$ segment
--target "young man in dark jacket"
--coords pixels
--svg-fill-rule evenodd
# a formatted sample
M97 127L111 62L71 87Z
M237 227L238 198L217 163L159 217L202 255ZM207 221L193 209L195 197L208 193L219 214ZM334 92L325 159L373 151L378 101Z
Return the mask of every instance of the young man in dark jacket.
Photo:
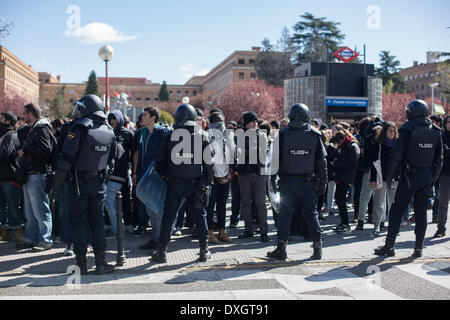
M52 128L48 120L41 117L41 110L37 105L29 104L24 107L24 117L26 122L31 127L24 141L23 149L17 150L20 157L20 163L21 167L26 169L27 173L27 182L23 185L24 197L24 210L27 221L25 232L25 242L17 247L20 249L33 248L33 251L40 251L49 250L52 246L53 242L51 238L52 226L52 217L49 205L49 198L45 191L46 180L45 176L49 171L50 160L52 151L56 141L52 133Z
M127 227L133 224L130 222L131 206L129 182L129 170L131 166L132 159L131 152L134 134L129 130L124 127L124 118L120 110L113 110L108 116L108 122L114 129L117 145L117 157L115 163L114 171L107 182L107 194L105 206L109 216L111 231L113 236L117 235L117 225L115 199L117 191L126 190L123 194L123 207L125 224Z
M15 231L15 239L18 243L23 242L22 227L23 222L21 216L21 212L19 208L19 192L17 185L13 184L15 170L17 166L18 157L17 152L19 145L19 141L17 136L14 131L17 119L14 113L8 111L2 113L0 119L0 218L1 230L0 241L8 241L10 238L10 230Z

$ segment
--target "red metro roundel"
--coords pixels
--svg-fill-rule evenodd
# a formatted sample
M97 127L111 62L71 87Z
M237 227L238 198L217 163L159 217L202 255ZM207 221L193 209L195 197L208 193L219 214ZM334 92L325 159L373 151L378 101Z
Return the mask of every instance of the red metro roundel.
M359 55L357 52L347 47L345 47L333 53L334 56L340 60L346 63L347 63L357 58Z

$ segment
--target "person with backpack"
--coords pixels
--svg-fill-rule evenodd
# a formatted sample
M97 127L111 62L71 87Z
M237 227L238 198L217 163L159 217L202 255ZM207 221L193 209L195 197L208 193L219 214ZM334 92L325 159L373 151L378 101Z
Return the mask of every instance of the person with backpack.
M52 229L52 215L50 209L49 198L45 190L46 184L46 175L50 170L51 155L56 142L50 123L47 119L41 117L41 109L36 104L29 104L24 107L24 118L30 129L25 138L23 148L17 151L20 158L20 166L26 171L23 188L24 196L24 210L27 221L24 242L17 246L18 249L33 248L33 251L38 252L51 249L53 242L51 237Z
M119 110L113 110L108 116L108 122L114 129L116 140L117 152L116 154L114 171L109 178L109 180L106 185L107 189L107 193L105 207L109 217L111 230L111 234L106 237L117 237L116 198L116 192L121 191L124 185L128 184L129 170L132 161L131 152L133 141L133 133L124 127L124 118L122 112ZM127 196L125 193L123 199ZM131 212L131 209L126 212Z
M133 173L132 177L133 185L136 185L156 158L165 136L169 134L169 129L161 126L157 126L160 116L159 108L153 107L146 107L144 111L141 121L143 127L136 133L139 143L134 154L133 163ZM162 218L145 206L146 213L150 218L152 229L152 237L146 244L139 246L139 250L153 250L157 248L160 232Z

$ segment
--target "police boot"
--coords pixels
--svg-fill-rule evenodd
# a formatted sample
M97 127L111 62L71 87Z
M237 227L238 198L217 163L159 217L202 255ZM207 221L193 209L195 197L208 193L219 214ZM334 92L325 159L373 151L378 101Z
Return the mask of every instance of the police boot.
M395 256L395 251L394 247L395 243L395 237L388 237L390 236L386 237L386 242L384 247L382 247L375 249L375 254L379 256L386 256L390 257Z
M199 261L201 262L205 262L209 259L211 258L211 253L208 248L208 242L206 241L200 243L200 254Z
M78 255L77 253L76 258L77 265L80 269L80 273L81 275L85 275L89 272L87 270L87 266L86 255L85 254L81 255Z
M160 245L158 245L158 247L156 251L153 254L151 259L159 263L166 263L167 261L167 247L163 247Z
M102 275L106 273L110 273L114 271L114 266L110 265L107 264L105 258L105 252L100 252L95 254L95 261L96 267L95 274L98 275Z
M425 241L416 239L415 244L413 256L414 258L418 258L422 257L423 243Z
M322 241L320 240L318 241L313 241L313 246L314 252L312 257L311 258L311 259L316 260L321 260L322 258Z
M285 261L287 258L286 246L286 242L282 241L278 241L278 243L276 248L274 251L270 252L267 253L267 257L274 259Z

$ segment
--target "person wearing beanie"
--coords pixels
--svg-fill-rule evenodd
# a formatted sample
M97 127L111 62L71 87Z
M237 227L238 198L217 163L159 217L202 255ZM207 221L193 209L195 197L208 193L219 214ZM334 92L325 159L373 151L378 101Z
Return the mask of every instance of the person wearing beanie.
M22 230L22 215L19 206L19 190L16 185L12 184L14 177L15 168L18 160L17 151L20 144L17 135L14 131L17 119L13 112L8 111L2 113L0 119L0 206L0 218L1 228L0 241L10 241L10 230L15 231L15 240L19 243L24 241Z
M130 130L125 127L125 120L121 110L113 110L108 115L108 122L114 129L117 145L117 155L116 155L114 171L107 182L107 195L105 203L105 207L109 217L112 234L106 236L111 239L117 235L117 225L115 199L117 190L122 192L123 198L123 212L124 224L128 232L132 232L134 228L131 215L130 186L128 182L130 178L128 170L131 166L132 160L132 150L134 135Z
M251 205L252 207L252 200L256 206L258 219L261 227L261 241L266 242L270 241L268 236L267 211L265 203L266 197L266 192L267 176L262 174L265 166L265 159L260 158L261 155L267 155L268 144L266 135L260 132L257 128L258 117L256 113L252 111L247 111L241 116L245 139L237 139L238 144L237 148L239 151L237 156L238 160L234 170L238 176L239 185L241 194L242 206L242 214L245 224L245 232L238 237L241 238L250 238L254 236ZM249 155L256 155L256 163L251 163L252 157ZM245 141L241 148L239 141ZM236 135L242 134L237 131Z

